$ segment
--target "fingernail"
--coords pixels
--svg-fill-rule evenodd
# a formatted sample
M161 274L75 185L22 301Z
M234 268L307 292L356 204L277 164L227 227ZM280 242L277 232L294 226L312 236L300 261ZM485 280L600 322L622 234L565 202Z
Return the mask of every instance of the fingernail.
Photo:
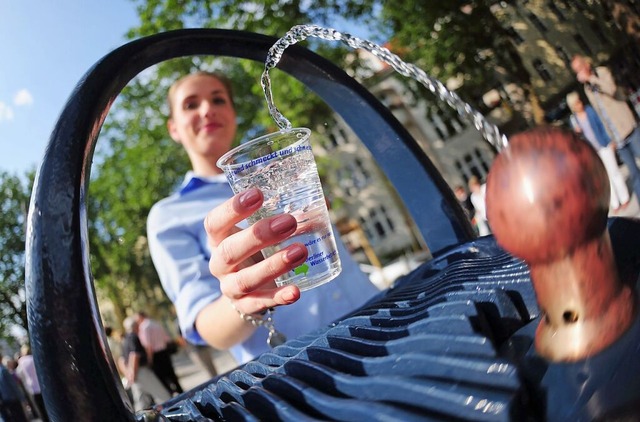
M295 228L296 220L287 215L281 215L273 219L270 223L270 228L274 233L279 234L283 234L290 231Z
M291 247L286 251L285 255L285 259L288 263L295 262L302 259L305 256L306 248L296 245Z
M291 302L295 300L296 298L296 296L293 291L289 290L287 290L283 292L282 297L286 302Z
M250 207L256 204L260 199L260 195L258 190L254 189L250 189L242 194L241 195L239 199L240 203L243 207Z

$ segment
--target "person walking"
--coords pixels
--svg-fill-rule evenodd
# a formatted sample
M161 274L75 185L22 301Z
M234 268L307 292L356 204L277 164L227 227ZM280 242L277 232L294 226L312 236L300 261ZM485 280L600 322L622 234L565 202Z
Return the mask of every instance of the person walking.
M138 336L139 328L136 317L130 316L125 319L123 323L125 334L122 344L121 366L125 372L125 376L127 381L127 385L131 390L136 411L148 408L154 404L162 403L170 399L171 395L149 366L146 350L142 345Z
M604 165L607 172L610 184L610 206L611 210L615 211L626 208L629 203L630 198L628 189L623 175L618 165L615 150L615 143L612 142L603 124L594 109L589 105L585 106L577 92L567 94L566 101L572 113L570 120L573 130L578 133L596 149L600 158Z
M171 339L166 330L157 321L153 320L143 311L140 311L135 314L139 328L139 338L146 351L148 360L153 371L170 393L181 394L183 390L180 384L171 359L171 354L167 347Z
M32 355L31 354L31 349L29 345L23 345L21 349L21 356L18 360L18 365L16 369L16 373L20 378L27 392L31 397L39 417L44 422L48 422L48 417L43 399L39 382L36 371L35 363Z
M579 82L583 85L586 96L600 118L609 136L615 143L620 158L627 168L629 173L635 195L640 201L640 170L635 159L640 158L640 129L635 115L629 106L624 95L616 83L610 70L605 65L593 68L590 60L583 56L577 55L572 58L571 66Z
M489 223L487 219L486 206L486 183L481 183L477 176L471 176L468 182L470 193L469 197L474 209L474 219L478 232L479 236L485 236L491 234Z
M26 422L28 421L22 402L22 394L18 385L13 375L9 370L2 362L2 356L0 353L0 421L13 422Z

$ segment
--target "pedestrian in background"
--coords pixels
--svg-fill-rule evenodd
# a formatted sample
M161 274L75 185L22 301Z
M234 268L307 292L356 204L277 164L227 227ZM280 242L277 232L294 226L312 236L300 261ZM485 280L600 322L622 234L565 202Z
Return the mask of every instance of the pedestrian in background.
M44 422L49 421L43 399L39 382L36 371L35 363L32 355L31 354L31 349L29 345L23 345L21 349L21 356L18 360L18 365L16 369L16 373L20 378L27 392L31 397L39 417Z
M454 192L467 217L471 220L474 216L475 210L471 201L470 196L462 185L455 185Z
M478 232L479 236L489 235L491 232L487 218L486 209L486 184L480 182L476 176L471 176L468 182L470 193L470 200L475 211L474 215L474 219Z
M623 175L621 172L617 162L614 142L612 142L602 122L593 108L589 105L585 106L577 92L573 92L567 95L566 100L567 104L572 112L570 120L573 130L580 135L596 149L600 158L604 165L608 175L611 193L610 198L610 206L613 211L617 211L626 207L629 203L629 192Z
M640 170L635 160L640 157L640 130L638 126L636 116L628 105L626 96L616 83L610 70L604 66L593 68L590 59L577 54L572 60L571 66L579 82L583 85L586 96L600 118L609 136L615 143L620 158L628 169L636 197L640 200Z
M154 404L162 403L170 399L171 395L155 374L151 368L150 368L146 350L141 343L138 335L139 331L139 327L135 317L131 316L126 318L123 324L125 331L125 336L122 345L121 365L125 372L127 385L131 390L136 411L148 408Z
M9 370L2 362L2 356L0 353L0 420L8 422L27 422L27 417L22 402L23 397L19 387L13 375Z
M146 351L148 360L153 371L163 384L171 393L180 394L183 390L176 375L168 345L172 340L165 328L156 321L149 318L145 312L140 311L135 314L139 328L139 338Z

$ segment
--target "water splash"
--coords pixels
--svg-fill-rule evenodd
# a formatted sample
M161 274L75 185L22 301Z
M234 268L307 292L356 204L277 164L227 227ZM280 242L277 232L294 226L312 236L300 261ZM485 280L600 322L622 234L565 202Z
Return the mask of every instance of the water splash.
M419 82L440 99L456 110L461 117L472 123L485 139L499 151L506 147L508 143L506 136L502 134L496 126L486 120L484 116L459 97L456 93L449 90L438 80L429 76L422 70L414 65L405 62L387 49L367 40L356 37L336 30L315 25L298 25L293 27L270 48L265 63L265 67L261 79L261 83L270 113L272 117L280 129L286 130L292 127L290 122L282 114L274 104L269 75L269 70L278 64L286 48L311 36L317 37L325 40L341 41L354 49L363 49L369 52L401 74Z

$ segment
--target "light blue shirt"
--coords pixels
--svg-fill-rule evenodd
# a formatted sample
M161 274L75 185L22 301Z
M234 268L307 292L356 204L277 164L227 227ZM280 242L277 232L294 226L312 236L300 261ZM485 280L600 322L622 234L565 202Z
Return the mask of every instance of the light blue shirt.
M175 306L182 334L192 344L206 344L194 327L197 314L207 305L221 296L219 281L209 273L208 265L211 253L202 221L208 212L234 195L224 175L206 178L196 177L189 171L179 191L155 204L150 211L147 223L147 230L150 253L165 292ZM362 305L379 291L359 268L338 237L338 250L342 265L342 272L337 278L319 287L303 292L300 299L294 304L277 308L273 315L276 329L291 339L329 324ZM268 331L261 327L243 343L234 346L229 350L239 363L244 363L269 349L267 343Z

